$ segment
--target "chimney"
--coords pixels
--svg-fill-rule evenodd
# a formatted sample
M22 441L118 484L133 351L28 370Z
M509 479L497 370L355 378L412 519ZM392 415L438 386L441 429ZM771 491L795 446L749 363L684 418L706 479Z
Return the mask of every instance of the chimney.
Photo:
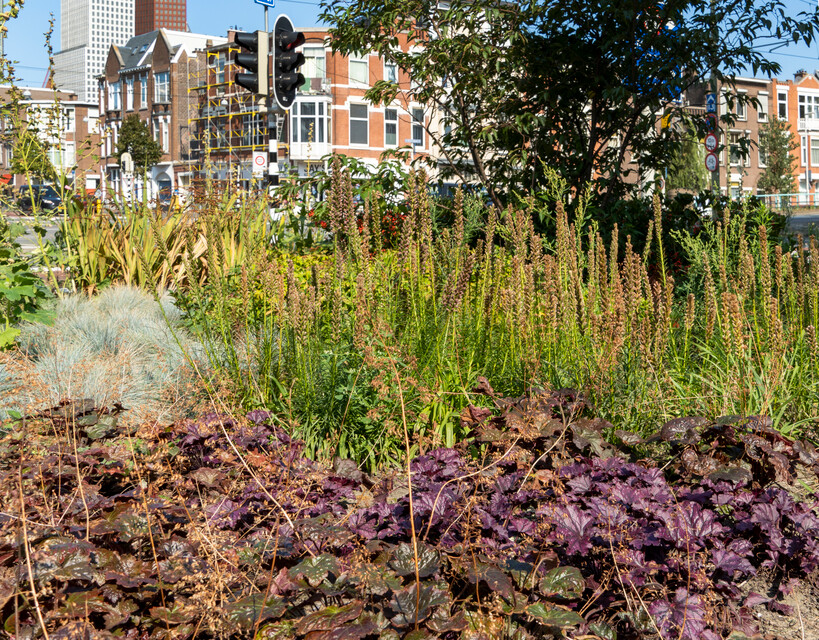
M805 77L807 76L807 71L804 69L798 69L794 75L794 77L796 81L800 81Z

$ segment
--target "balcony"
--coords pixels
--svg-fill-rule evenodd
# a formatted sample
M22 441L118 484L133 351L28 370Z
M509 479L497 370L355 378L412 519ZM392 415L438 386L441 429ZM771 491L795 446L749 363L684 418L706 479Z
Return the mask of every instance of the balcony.
M806 118L798 118L798 131L819 131L819 117L810 117Z
M311 142L309 143L291 143L289 151L290 158L294 160L311 161L318 161L324 156L331 152L331 148L330 144L326 142L322 143Z

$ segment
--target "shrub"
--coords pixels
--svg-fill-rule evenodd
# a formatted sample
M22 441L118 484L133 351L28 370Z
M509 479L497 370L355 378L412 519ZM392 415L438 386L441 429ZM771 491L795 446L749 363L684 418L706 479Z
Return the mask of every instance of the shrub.
M131 287L111 287L95 298L76 295L57 301L54 309L55 321L53 325L25 324L21 326L18 349L5 355L3 365L8 387L14 379L15 391L0 396L0 412L23 412L55 404L65 398L86 398L108 406L119 403L130 409L129 416L133 420L154 419L170 421L185 413L196 402L195 378L186 359L190 356L201 368L203 355L200 348L178 325L179 316L169 299L163 299L162 308L147 294Z
M548 638L702 640L751 637L757 630L756 616L763 607L790 616L785 599L819 567L819 505L811 500L797 501L785 489L760 485L756 476L740 481L696 476L683 481L659 468L636 463L603 443L600 432L607 425L589 413L586 400L572 390L505 399L495 396L496 410L470 406L463 414L476 436L458 448L427 450L409 462L409 474L366 475L348 459L326 467L303 457L303 445L272 424L267 412L253 411L246 419L210 414L163 429L121 430L114 413L80 404L55 407L42 420L15 425L0 443L0 498L23 518L0 518L0 557L8 570L0 578L0 588L25 597L5 605L6 622L35 637L42 623L59 639L88 635L224 638L337 638L544 639ZM744 591L739 585L752 576L782 587L775 597ZM661 430L681 434L678 422Z

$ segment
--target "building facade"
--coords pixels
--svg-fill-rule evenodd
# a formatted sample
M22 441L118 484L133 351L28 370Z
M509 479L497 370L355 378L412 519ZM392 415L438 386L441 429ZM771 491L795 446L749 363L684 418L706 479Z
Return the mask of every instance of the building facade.
M15 141L18 127L27 125L36 132L40 141L46 149L49 160L58 174L66 177L77 190L87 189L92 192L100 186L101 179L98 163L100 136L98 104L80 101L76 94L50 89L22 87L13 89L19 92L20 101L19 122L13 122L7 117L0 125L2 132L0 136L0 175L3 183L18 186L26 183L26 176L21 174L12 175L12 164ZM0 86L0 102L6 104L10 101L12 88L8 86Z
M192 171L191 145L188 123L191 110L189 80L197 63L197 51L225 42L225 38L162 29L133 37L124 46L111 46L104 73L99 79L99 103L103 121L102 135L101 172L106 177L106 187L126 197L153 198L177 189L182 190L189 188ZM163 153L161 160L146 176L123 176L116 157L119 132L125 117L138 116L148 127L153 137L161 146Z
M723 152L719 155L720 167L720 183L722 192L734 198L757 194L757 181L766 168L764 157L759 153L760 129L769 121L771 105L772 83L770 79L762 79L738 77L730 93L742 95L745 99L758 101L758 104L730 98L726 92L722 93L720 104L720 114L733 114L733 124L724 126L722 133Z
M819 83L815 74L800 71L795 75L794 80L773 80L771 90L777 115L782 119L787 120L799 146L796 155L798 163L796 174L800 202L815 204L819 195Z
M110 45L122 45L134 35L134 0L61 0L61 51L54 55L54 82L57 88L77 94L79 101L95 101L97 88L97 78L101 73L106 63Z
M306 175L325 164L325 158L332 153L344 154L375 166L384 153L402 147L409 151L407 161L416 155L430 155L431 141L426 129L431 123L429 110L409 98L410 78L374 54L346 57L331 51L327 30L302 28L306 41L299 49L305 56L305 63L300 71L306 78L290 111L277 130L280 168L283 174ZM243 71L235 65L235 56L241 50L233 42L235 34L231 32L227 43L200 53L201 76L192 85L198 107L191 119L191 129L201 168L207 166L208 175L219 180L232 179L240 186L247 187L253 183L252 151L268 149L267 117L262 108L246 90L235 84L235 73ZM402 90L392 105L373 105L365 97L365 92L376 82L384 79L396 80ZM407 50L408 44L405 38L398 43Z
M134 35L140 35L163 28L174 31L187 31L187 0L135 0L135 30Z

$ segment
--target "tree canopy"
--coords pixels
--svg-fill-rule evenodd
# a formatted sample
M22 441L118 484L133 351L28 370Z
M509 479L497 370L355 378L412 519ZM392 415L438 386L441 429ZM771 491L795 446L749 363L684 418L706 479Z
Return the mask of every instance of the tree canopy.
M513 192L524 197L541 187L547 166L558 170L577 194L591 189L614 199L627 191L636 167L625 161L631 152L643 165L662 170L668 164L671 148L684 144L684 132L658 128L658 118L683 109L677 98L714 74L724 90L740 74L779 74L780 68L760 44L812 40L819 24L817 9L795 14L783 0L670 0L649 6L642 0L601 3L588 0L449 0L322 0L322 19L330 24L332 49L346 55L373 50L404 72L397 82L379 81L366 94L374 104L388 104L401 97L426 104L440 114L442 127L433 119L428 131L442 151L441 174L481 183L498 207ZM401 34L407 34L410 47L400 48ZM695 117L694 126L702 132L706 124ZM730 125L734 115L723 115L723 125ZM748 100L736 92L730 100Z
M124 120L120 130L116 150L116 158L121 165L121 156L126 152L130 152L133 159L135 168L138 173L143 173L155 165L161 160L163 152L159 143L152 138L148 125L134 113Z
M759 137L759 147L760 155L764 160L765 168L757 183L757 188L764 193L792 193L796 187L795 173L797 166L797 159L793 153L799 146L787 122L774 116L760 128Z

